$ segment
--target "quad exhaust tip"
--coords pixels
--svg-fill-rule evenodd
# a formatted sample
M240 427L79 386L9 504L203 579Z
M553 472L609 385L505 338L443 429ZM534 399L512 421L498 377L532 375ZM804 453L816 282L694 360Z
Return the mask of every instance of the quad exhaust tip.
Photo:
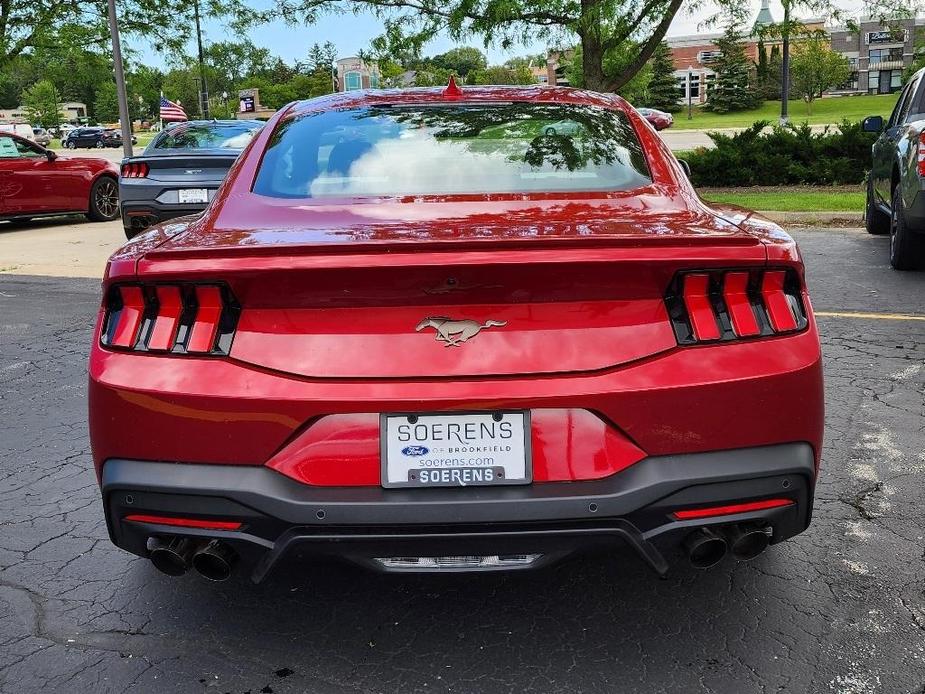
M182 576L192 567L203 577L212 581L223 581L229 578L238 560L236 551L220 540L197 540L193 538L168 537L166 538L151 538L149 546L149 557L153 565L164 574L175 577Z
M155 539L149 555L152 563L159 571L170 576L180 576L186 573L190 565L190 560L196 548L196 544L193 539L175 537L166 539Z
M693 567L703 569L709 568L720 562L725 556L727 552L727 541L723 536L707 528L702 528L692 533L685 538L683 546Z
M756 557L766 550L770 543L773 533L772 526L752 523L728 526L718 529L702 528L695 531L686 537L682 544L692 566L702 569L710 568L720 562L728 552L738 561L747 561Z
M218 582L227 580L230 576L238 559L237 553L227 544L219 540L212 540L192 555L192 566L200 575L209 580Z

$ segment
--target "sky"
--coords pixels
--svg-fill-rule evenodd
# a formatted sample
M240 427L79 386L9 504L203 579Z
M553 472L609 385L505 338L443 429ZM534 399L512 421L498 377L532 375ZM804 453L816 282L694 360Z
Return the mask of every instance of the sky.
M270 48L272 52L290 63L304 58L309 47L316 42L332 41L337 47L339 57L351 56L368 47L371 40L381 33L381 22L369 13L355 15L324 16L314 25L291 27L282 22L272 23L249 32L249 37L256 45ZM709 3L693 14L682 10L672 24L667 36L686 35L718 30L703 27L702 22L715 13L715 7ZM517 47L506 52L497 47L483 48L480 38L474 37L463 43L485 49L491 64L499 64L513 56L545 52L547 46L543 43ZM209 41L234 40L241 38L220 22L210 21L204 25L204 40ZM132 46L141 52L142 62L162 66L166 64L166 56L155 51L149 46L139 44ZM424 55L434 55L444 52L458 44L443 36L426 45ZM839 4L844 11L857 16L862 6L860 0L840 0ZM779 1L772 0L770 4L772 15L778 20L783 14ZM756 15L760 7L760 0L752 0L753 7L752 16ZM189 53L194 55L194 46L190 45Z

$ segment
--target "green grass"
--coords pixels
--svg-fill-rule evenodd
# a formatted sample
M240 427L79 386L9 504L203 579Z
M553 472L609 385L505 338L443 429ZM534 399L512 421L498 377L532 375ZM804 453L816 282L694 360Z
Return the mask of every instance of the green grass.
M804 190L789 188L785 188L775 191L771 190L751 191L744 189L740 192L721 192L701 191L704 201L737 205L754 210L790 212L812 212L819 211L862 213L865 202L865 194L862 190L854 191L829 191L814 189Z
M812 113L808 113L808 105L802 101L789 101L789 114L791 122L796 123L805 121L811 124L838 124L845 118L855 121L860 120L869 115L889 116L898 98L896 94L823 98L813 102ZM716 114L695 106L693 110L693 118L688 120L686 107L681 111L674 114L675 119L672 129L712 129L738 127L746 127L758 120L768 120L776 123L780 114L780 101L766 101L762 107L754 110L723 114Z

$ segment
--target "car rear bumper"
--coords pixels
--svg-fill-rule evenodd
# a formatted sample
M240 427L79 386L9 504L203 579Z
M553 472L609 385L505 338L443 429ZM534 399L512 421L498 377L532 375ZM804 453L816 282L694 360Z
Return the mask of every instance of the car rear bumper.
M410 570L384 566L377 558L512 555L538 555L536 560L520 568L537 567L586 548L628 545L660 575L669 568L662 552L674 550L694 529L758 521L773 528L772 542L779 542L803 531L810 521L816 471L813 446L804 442L714 452L648 457L620 473L599 480L539 483L523 486L435 489L386 489L379 487L311 487L262 466L157 463L122 459L108 459L103 466L101 484L108 527L113 543L137 555L147 556L149 537L184 537L223 540L241 556L254 581L261 581L281 558L292 551L338 557L382 570ZM771 498L791 500L792 504L775 508L690 520L678 520L673 514L676 510L724 505ZM138 514L241 522L237 530L208 530L126 520L126 516Z

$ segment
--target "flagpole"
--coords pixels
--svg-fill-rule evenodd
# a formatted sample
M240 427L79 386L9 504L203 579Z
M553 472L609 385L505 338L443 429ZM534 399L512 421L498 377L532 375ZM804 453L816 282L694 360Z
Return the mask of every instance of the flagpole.
M161 113L160 100L158 105L159 121L159 132L163 132L163 119ZM161 89L160 94L160 98L163 99L164 97L163 91Z
M108 16L113 52L114 75L115 79L123 145L124 157L129 157L133 156L132 133L132 126L129 113L124 72L116 13L115 0L108 0Z

